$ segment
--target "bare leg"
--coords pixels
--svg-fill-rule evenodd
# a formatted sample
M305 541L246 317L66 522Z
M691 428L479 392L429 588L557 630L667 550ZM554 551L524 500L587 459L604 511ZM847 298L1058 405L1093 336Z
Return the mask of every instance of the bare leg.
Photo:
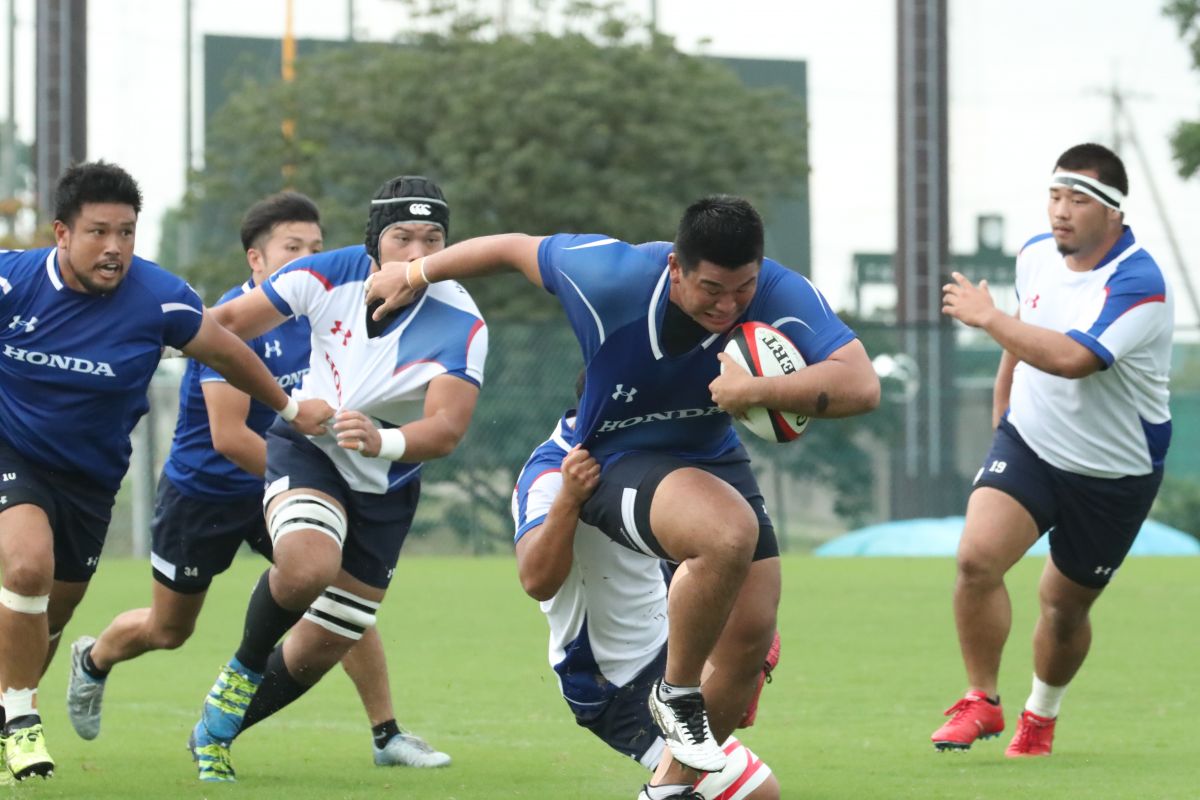
M696 686L700 684L704 664L720 637L749 569L758 534L758 521L746 500L727 483L701 470L685 468L672 472L663 479L655 493L650 510L651 525L659 542L674 559L686 564L687 569L673 581L668 601L668 611L671 622L664 680L678 686Z
M1011 603L1003 580L1006 573L1038 538L1037 528L1030 514L1011 495L983 486L972 493L968 505L965 526L957 557L957 578L954 590L954 609L959 641L970 688L995 697L1002 651L1011 627Z
M177 592L154 580L152 591L152 605L148 608L131 609L118 615L99 636L91 650L91 657L96 666L106 671L118 664L154 650L178 648L190 638L205 600L206 592L187 594Z
M27 503L0 511L0 573L3 577L3 588L21 598L35 598L49 595L52 589L54 565L53 538L48 519L41 508ZM6 644L0 648L0 670L6 690L37 689L48 656L49 625L47 612L28 613L0 604L0 641ZM11 719L12 709L7 709Z
M1065 686L1073 679L1089 652L1092 636L1089 611L1102 590L1081 586L1063 575L1054 564L1052 559L1048 558L1039 584L1040 614L1033 638L1035 674L1044 682L1053 686Z
M342 659L343 668L354 684L372 727L395 718L387 671L386 657L377 628L373 626L364 633L362 638L352 646Z

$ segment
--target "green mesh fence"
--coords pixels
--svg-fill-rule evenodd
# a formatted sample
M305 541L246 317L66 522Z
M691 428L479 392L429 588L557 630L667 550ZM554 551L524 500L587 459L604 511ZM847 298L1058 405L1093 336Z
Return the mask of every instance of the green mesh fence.
M422 499L406 551L482 553L505 551L511 546L510 498L517 472L530 451L547 438L563 410L573 405L575 379L582 365L575 339L561 318L538 322L493 321L489 326L490 344L486 381L468 437L451 457L425 466ZM913 401L900 379L884 380L884 401L877 412L860 418L814 421L802 439L786 445L769 444L744 436L784 548L805 550L851 527L892 518L890 476L900 444L898 431L905 404ZM1169 523L1194 531L1197 524L1181 525L1182 518L1200 511L1200 417L1200 345L1179 342L1176 346L1172 402L1174 437L1163 494ZM956 349L953 385L941 389L953 392L957 406L954 462L963 498L990 440L991 388L1000 350L986 341L966 336ZM148 525L148 508L135 515L135 495L152 498L152 482L169 448L176 410L180 361L163 366L152 389L154 436L153 469L146 462L145 422L135 438L135 460L118 501L109 539L108 553L127 554L135 550L134 527ZM855 324L871 355L894 354L901 331L895 326ZM142 529L140 541L149 541Z

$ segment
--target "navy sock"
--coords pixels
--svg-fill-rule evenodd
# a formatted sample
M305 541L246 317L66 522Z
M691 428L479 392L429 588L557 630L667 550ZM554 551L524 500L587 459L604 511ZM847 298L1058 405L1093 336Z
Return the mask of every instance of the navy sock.
M272 650L281 638L303 615L306 609L294 611L284 608L277 603L269 590L269 569L261 576L252 593L246 614L243 638L235 655L240 664L255 672L263 673Z
M81 660L81 666L84 672L89 676L98 681L102 681L106 679L110 671L101 669L96 665L91 656L92 648L94 645L88 647Z
M401 731L395 719L391 719L372 727L372 731L375 747L381 749L395 736L399 735Z

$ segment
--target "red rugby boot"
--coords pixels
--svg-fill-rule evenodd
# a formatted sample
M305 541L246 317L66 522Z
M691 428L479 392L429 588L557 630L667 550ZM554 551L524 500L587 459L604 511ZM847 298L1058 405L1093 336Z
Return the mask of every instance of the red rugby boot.
M952 718L932 734L931 739L936 749L940 751L949 750L968 750L976 739L985 739L997 737L1004 729L1003 713L999 704L994 705L988 701L986 695L979 691L971 691L944 713Z
M770 682L772 673L780 658L781 642L778 631L776 631L759 677L756 689L747 709L737 727L744 728L752 726L755 722L759 700L765 684Z
M1025 709L1020 716L1014 737L1006 750L1005 755L1010 758L1036 756L1047 756L1051 754L1056 718L1045 718Z

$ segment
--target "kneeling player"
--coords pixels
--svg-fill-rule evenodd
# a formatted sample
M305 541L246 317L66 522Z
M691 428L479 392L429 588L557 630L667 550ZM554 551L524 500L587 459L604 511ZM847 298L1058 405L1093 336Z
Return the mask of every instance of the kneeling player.
M647 699L665 667L667 632L667 590L663 562L622 547L590 526L579 524L579 511L598 483L600 467L585 451L566 444L575 419L571 412L561 420L553 435L534 451L521 472L513 498L518 568L524 590L539 601L550 627L550 662L558 676L562 694L579 723L612 747L662 776L670 760L661 731L652 719ZM705 775L692 773L692 784L644 785L640 800L745 800L773 800L780 796L780 786L768 766L732 735L722 745L727 757L725 769ZM778 659L778 644L771 650Z
M233 781L228 748L239 733L298 698L336 664L374 622L417 506L421 462L448 455L465 433L476 404L487 346L486 329L470 296L454 282L427 290L406 306L376 322L364 303L364 286L383 260L419 257L442 248L450 215L439 187L424 178L403 177L383 185L372 202L365 244L298 259L277 272L263 286L214 310L219 320L244 337L254 337L293 316L307 316L312 329L310 370L296 396L323 397L339 409L331 436L294 436L277 424L268 431L265 506L275 559L252 593L240 646L209 692L190 744L203 781Z

